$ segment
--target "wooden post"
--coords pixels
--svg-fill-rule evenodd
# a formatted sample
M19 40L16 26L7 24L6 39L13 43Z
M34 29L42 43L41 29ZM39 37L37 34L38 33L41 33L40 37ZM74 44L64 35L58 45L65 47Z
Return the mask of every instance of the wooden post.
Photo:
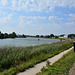
M73 42L74 44L74 53L75 51L75 41Z

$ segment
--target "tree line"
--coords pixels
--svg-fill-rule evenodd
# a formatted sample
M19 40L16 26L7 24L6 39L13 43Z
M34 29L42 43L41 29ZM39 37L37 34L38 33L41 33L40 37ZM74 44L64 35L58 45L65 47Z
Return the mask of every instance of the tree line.
M18 36L15 32L9 33L11 34L6 33L2 33L0 30L0 39L11 38L17 38L15 37L20 38L33 37L40 37L44 38L42 37L47 38L52 38L53 37L58 38L58 36L53 35L55 34L45 35L46 36L43 35L39 36L41 35L32 36L28 35L24 35L23 33L23 35L19 35L18 33Z
M0 39L9 38L13 38L17 37L16 33L15 32L9 33L11 34L5 33L3 35L3 32L2 34L0 30Z
M0 30L0 39L11 38L17 38L15 37L20 38L32 37L36 37L39 38L37 37L48 38L55 38L53 37L58 38L58 36L53 35L55 34L45 35L46 36L42 35L41 36L39 35L33 36L29 35L26 35L22 34L24 35L19 35L18 33L18 36L15 32L9 33L11 34L6 33L2 33Z
M1 33L1 30L0 33L0 39L13 38L26 38L26 35L23 34L21 35L18 34L18 36L15 32L9 33L11 34L5 33Z
M69 33L68 38L75 38L75 34L70 34Z
M39 37L50 38L57 38L59 37L53 34L49 34L51 35L44 35L46 36L40 35L42 36L37 35L34 37Z
M40 38L38 37L45 38L57 38L65 36L65 34L60 35L58 36L53 34L47 35L38 35L34 36L28 35L23 35L25 34L19 35L18 33L18 36L15 32L9 33L11 34L5 33L1 33L1 30L0 32L0 39L11 38L17 38L15 37L20 38L33 37L35 37ZM75 38L75 34L70 34L69 33L68 38Z

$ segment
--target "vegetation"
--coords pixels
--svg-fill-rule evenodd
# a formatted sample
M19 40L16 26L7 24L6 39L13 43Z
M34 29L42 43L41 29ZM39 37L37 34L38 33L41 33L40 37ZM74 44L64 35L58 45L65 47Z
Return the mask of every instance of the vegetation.
M75 38L75 34L70 34L69 33L68 38Z
M73 40L65 40L67 41L58 42L50 44L46 44L34 46L24 47L1 47L0 50L0 75L14 75L19 72L23 71L30 67L33 67L34 65L47 59L50 57L51 57L69 48L73 45Z
M53 34L49 34L51 35L46 35L45 38L54 38L52 37L58 38Z
M59 36L61 37L66 36L64 35L66 34L62 34L62 35Z
M50 34L50 37L54 37L54 34Z
M42 72L36 74L39 75L68 75L69 74L69 70L70 70L73 64L74 62L75 64L75 54L73 50L71 51L65 55L59 60L56 62L51 66L51 65L47 65L47 67L43 67L41 70ZM46 63L48 64L48 62Z
M15 38L17 36L15 32L13 32L10 34L4 33L6 34L4 34L0 32L0 39L9 38Z
M53 34L47 35L38 35L34 36L28 35L23 35L25 34L19 35L18 33L18 36L15 32L9 33L11 34L5 33L3 35L3 32L2 34L0 30L0 39L11 38L17 38L15 37L20 38L33 37L41 38L39 37L44 38L55 38L64 37L66 35L64 34L58 36ZM69 38L75 39L73 38L75 38L75 34L70 34L66 37ZM62 38L60 39L64 39L66 38Z
M39 37L39 35L36 35L36 37Z
M0 30L0 39L13 38L26 38L26 35L22 34L24 35L18 35L14 32L10 33L11 34L5 33L3 35L3 32L2 34Z

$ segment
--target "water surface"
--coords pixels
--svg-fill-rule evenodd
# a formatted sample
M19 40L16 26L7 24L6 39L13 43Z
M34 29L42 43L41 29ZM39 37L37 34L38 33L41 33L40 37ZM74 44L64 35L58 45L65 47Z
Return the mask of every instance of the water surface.
M48 44L54 42L59 41L59 39L53 39L41 38L34 38L29 37L25 38L20 38L10 39L12 38L4 39L0 39L0 46L31 46L41 44ZM39 39L39 40L38 41L38 39Z

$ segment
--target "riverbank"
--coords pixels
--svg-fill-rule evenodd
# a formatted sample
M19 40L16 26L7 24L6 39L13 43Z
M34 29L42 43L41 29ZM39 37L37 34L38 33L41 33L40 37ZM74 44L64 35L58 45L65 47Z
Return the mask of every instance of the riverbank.
M74 53L74 50L72 50L63 56L62 58L53 64L53 65L47 65L46 67L44 67L41 69L41 72L37 73L36 75L73 75L73 73L74 73L74 75L75 75L75 73L72 71L74 69L74 66L73 69L71 69L72 66L75 61L75 53ZM70 71L70 74L69 74L69 71ZM70 69L71 69L71 70Z
M48 62L50 62L50 66L51 65L57 61L67 53L73 49L73 47L69 49L64 51L64 52L59 53L59 54L54 56L54 57L47 59L47 60L36 65L32 68L30 68L24 72L22 72L16 75L36 75L36 73L40 72L43 67L46 66L47 61Z
M34 66L34 65L47 59L65 50L73 46L73 40L64 40L66 41L62 41L50 44L46 44L34 46L24 47L4 47L0 48L0 54L1 52L0 57L0 75L15 75L16 73L24 71L29 68Z

